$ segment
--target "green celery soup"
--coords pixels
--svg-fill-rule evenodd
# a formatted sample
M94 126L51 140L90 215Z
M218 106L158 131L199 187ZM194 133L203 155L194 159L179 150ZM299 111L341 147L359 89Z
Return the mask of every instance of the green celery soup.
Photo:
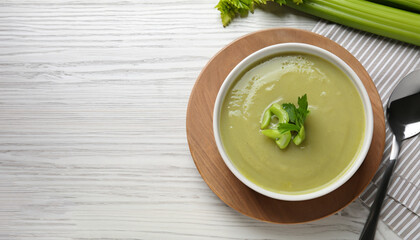
M309 193L325 187L339 178L352 165L360 150L363 142L365 127L365 116L362 100L356 88L348 77L337 67L324 59L311 55L296 53L289 53L270 57L253 65L246 70L235 80L224 100L220 116L220 130L222 142L226 152L235 167L248 179L257 185L269 191L286 194L300 194ZM292 103L297 105L297 97L307 94L310 112L305 122L306 139L298 147L291 141L288 147L283 150L279 149L273 140L261 134L260 125L263 112L273 103ZM271 128L275 127L273 118Z

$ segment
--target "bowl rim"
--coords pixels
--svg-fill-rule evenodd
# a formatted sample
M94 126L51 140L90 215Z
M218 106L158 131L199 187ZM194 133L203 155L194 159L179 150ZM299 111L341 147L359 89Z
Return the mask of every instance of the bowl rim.
M281 43L265 47L249 55L233 68L225 79L218 92L213 111L213 128L214 136L217 148L223 160L229 169L235 176L238 179L248 187L261 194L278 200L297 201L309 200L323 196L337 189L350 179L359 168L363 162L369 150L373 135L373 115L372 108L369 96L360 78L351 67L340 58L327 50L310 44L302 43ZM322 188L312 192L301 194L288 194L273 192L257 185L243 175L233 164L225 151L224 147L221 140L219 124L221 108L225 97L231 86L239 75L249 66L267 57L277 55L283 53L300 53L314 55L323 59L338 67L342 72L348 76L356 88L362 100L365 114L365 134L363 139L363 143L355 160L348 166L346 171L333 182Z

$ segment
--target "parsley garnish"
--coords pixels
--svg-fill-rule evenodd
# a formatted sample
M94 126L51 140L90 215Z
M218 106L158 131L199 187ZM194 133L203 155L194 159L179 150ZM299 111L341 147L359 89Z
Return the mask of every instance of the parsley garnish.
M290 103L286 103L282 104L282 108L288 113L289 117L289 123L283 123L279 124L278 129L281 132L292 131L299 132L302 127L304 126L304 122L309 112L308 107L307 96L306 94L301 97L298 97L298 109L294 104Z
M268 137L273 139L276 143L280 149L285 149L288 145L292 138L292 131L293 133L293 141L296 145L300 145L305 138L305 134L304 123L309 112L308 107L307 96L306 94L301 97L298 97L298 107L291 103L285 103L281 105L281 106L277 103L272 104L263 114L261 122L261 133ZM271 119L274 114L278 118L279 122L275 129L266 129L271 124Z
M289 123L279 123L278 128L278 130L282 133L284 133L288 131L294 131L299 132L300 128L300 127L297 126L297 125Z

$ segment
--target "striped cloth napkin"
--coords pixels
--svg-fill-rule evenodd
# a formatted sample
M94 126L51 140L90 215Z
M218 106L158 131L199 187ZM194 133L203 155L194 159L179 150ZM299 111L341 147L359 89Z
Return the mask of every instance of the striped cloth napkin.
M393 89L399 81L406 75L412 71L420 67L420 48L415 46L390 39L333 23L324 21L319 21L312 31L328 38L338 43L345 48L357 58L365 68L370 75L377 88L385 110L388 99ZM420 137L417 136L404 142L401 149L399 162L397 164L390 182L387 196L382 207L381 218L395 233L404 239L420 239L420 144ZM382 163L378 172L371 183L360 197L361 201L368 207L372 204L384 171ZM386 124L386 142L383 160L387 160L389 158L391 146L391 133L387 122Z

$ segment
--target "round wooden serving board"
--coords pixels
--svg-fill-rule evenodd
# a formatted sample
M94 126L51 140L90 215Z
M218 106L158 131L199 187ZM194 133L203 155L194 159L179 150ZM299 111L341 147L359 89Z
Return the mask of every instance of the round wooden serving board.
M385 142L385 129L384 114L381 101L375 86L367 72L354 56L342 47L329 39L314 33L296 29L281 28L260 31L245 36L233 42L223 49L213 57L201 72L192 91L188 106L186 126L188 142L192 157L201 176L215 194L229 206L247 216L264 221L283 224L300 223L316 220L332 214L342 209L358 197L372 179L379 166L383 153ZM276 200L257 193L246 186L231 173L220 156L214 140L212 127L213 107L219 89L228 74L239 62L252 53L262 48L275 44L289 42L297 42L311 44L330 51L346 62L357 74L363 82L371 100L374 118L374 129L373 138L369 152L364 162L352 178L341 187L327 195L315 199L303 201L286 201Z

